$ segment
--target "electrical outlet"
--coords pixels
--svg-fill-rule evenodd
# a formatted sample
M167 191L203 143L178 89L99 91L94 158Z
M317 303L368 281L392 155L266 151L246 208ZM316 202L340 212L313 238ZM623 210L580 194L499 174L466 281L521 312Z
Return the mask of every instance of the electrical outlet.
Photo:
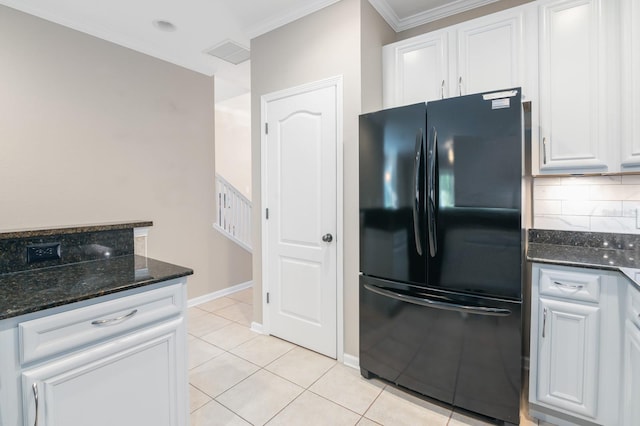
M57 242L52 243L34 244L27 246L27 263L32 263L45 261L50 260L56 260L61 258L61 243Z

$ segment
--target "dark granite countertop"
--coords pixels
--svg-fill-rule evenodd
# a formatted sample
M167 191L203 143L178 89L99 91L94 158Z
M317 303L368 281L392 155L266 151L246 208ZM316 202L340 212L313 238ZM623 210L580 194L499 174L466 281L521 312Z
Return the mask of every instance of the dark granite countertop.
M621 272L626 276L640 289L640 235L587 232L559 231L531 229L528 236L527 260L534 262L600 269L617 271Z
M57 266L4 274L0 275L0 320L105 295L127 290L193 274L191 269L132 254L112 258L73 263Z

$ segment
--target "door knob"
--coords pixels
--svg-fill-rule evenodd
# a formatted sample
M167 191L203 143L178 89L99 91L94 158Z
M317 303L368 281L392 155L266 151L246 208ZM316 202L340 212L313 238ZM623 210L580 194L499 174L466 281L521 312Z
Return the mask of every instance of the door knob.
M333 238L332 234L328 233L323 236L322 237L322 241L326 242L330 242L334 239Z

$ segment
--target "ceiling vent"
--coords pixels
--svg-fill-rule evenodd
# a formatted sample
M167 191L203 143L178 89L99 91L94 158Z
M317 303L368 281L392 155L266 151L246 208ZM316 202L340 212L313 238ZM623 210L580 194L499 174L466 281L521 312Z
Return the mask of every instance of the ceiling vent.
M230 40L227 40L204 52L205 53L236 65L242 63L250 58L250 51L244 47Z

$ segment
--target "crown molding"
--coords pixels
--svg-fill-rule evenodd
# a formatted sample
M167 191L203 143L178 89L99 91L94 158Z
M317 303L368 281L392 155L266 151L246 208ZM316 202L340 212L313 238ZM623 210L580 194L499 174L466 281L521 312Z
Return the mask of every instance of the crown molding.
M386 0L369 0L369 2L396 32L400 32L406 30L431 22L476 8L498 1L499 0L456 0L448 4L427 10L404 18L400 18Z
M341 0L317 0L315 1L309 1L301 2L302 6L284 15L262 21L245 30L250 40L264 34L277 28L285 25L305 16L315 12L340 1Z

